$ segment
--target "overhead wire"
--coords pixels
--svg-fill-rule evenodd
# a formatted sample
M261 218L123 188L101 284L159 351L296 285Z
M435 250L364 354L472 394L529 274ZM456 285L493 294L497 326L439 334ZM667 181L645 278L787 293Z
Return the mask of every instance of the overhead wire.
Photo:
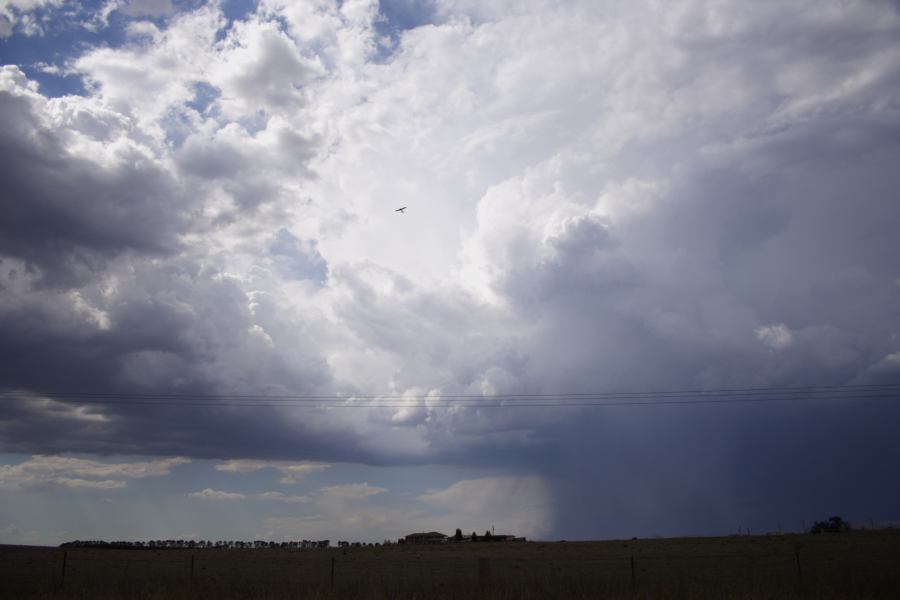
M414 408L425 402L429 408L600 407L745 404L829 400L900 400L900 384L869 384L862 385L732 388L684 390L584 392L572 393L531 393L480 395L467 394L407 395L344 394L340 395L264 394L135 393L123 392L30 391L10 390L0 392L0 398L24 400L52 400L65 403L91 405L203 407L299 407L322 408Z
M700 389L596 392L530 393L485 394L440 394L440 398L455 399L503 398L551 398L656 396L675 395L751 394L830 392L843 392L853 390L867 390L876 391L884 389L896 390L900 388L900 383L893 384L865 384L817 386L763 387ZM148 393L39 390L33 393L40 393L61 397L95 397L170 398L182 399L186 398L247 399L263 399L320 400L347 398L364 399L406 399L412 397L425 398L428 394L411 395L407 394L358 394L354 393L340 394L282 394L262 393L258 394L186 393Z

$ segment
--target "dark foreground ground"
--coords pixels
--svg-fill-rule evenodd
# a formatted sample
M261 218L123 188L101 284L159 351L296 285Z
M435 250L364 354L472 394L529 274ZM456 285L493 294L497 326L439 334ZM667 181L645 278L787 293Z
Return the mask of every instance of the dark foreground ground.
M406 545L343 550L137 550L0 547L0 598L90 598L105 599L268 598L272 599L387 598L545 598L774 599L900 599L900 531L864 531L838 534L588 542L466 544L419 547Z

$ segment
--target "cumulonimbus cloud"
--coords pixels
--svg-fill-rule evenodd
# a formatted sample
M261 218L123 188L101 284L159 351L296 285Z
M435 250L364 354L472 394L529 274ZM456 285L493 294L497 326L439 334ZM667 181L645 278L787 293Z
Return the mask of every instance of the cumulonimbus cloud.
M587 463L641 438L647 448L604 467L644 498L660 498L679 486L706 497L703 477L669 480L668 474L703 464L728 491L740 486L727 473L769 473L765 449L782 443L787 456L832 456L819 428L801 427L774 442L748 418L644 411L460 406L449 396L861 384L898 381L896 310L898 238L896 108L887 101L900 89L896 44L900 15L887 2L714 3L697 0L600 5L591 2L447 3L418 15L430 25L397 32L391 45L380 45L377 2L301 4L271 0L230 25L215 3L129 30L122 45L81 50L69 67L89 84L84 97L49 98L19 67L6 66L0 78L5 218L0 225L0 355L0 385L23 393L2 406L2 449L22 453L75 450L253 459L220 465L236 474L273 467L287 484L337 461L377 464L440 463L566 475L549 493L565 495L561 516L589 514L571 480L586 477L587 496L599 499L604 477ZM874 406L866 400L837 409L832 422L855 423L869 463L883 465L896 453L876 451L862 411ZM89 390L103 394L159 395L157 406L52 396L54 390ZM653 516L658 507L628 501L624 490L601 499ZM782 425L811 422L824 414L813 408ZM700 422L707 450L694 447ZM727 522L728 510L709 506Z

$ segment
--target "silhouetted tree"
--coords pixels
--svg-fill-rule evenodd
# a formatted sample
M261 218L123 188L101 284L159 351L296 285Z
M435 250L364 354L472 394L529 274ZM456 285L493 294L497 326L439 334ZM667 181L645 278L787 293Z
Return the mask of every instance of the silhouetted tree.
M471 536L471 540L472 542L476 542L477 540L477 536L475 532L472 532Z
M484 540L489 542L492 541L492 535L490 531L488 529L485 533L484 538Z
M461 531L461 529L457 528L456 531L454 538L456 542L462 541L463 537L463 535Z
M815 522L810 531L812 534L827 533L838 533L850 531L851 526L839 516L832 516L826 521L821 521Z

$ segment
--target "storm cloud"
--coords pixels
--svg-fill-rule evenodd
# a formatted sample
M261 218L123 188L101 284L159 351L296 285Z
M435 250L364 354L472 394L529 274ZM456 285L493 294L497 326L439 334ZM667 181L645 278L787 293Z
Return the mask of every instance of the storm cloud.
M227 19L217 4L171 14L168 2L133 10L122 45L79 49L65 67L88 83L86 95L51 98L18 65L3 66L0 93L3 217L0 221L1 449L10 453L170 456L295 464L433 465L495 470L495 478L471 478L421 497L438 509L475 489L497 507L520 486L532 496L509 526L540 520L537 531L570 537L726 531L824 511L887 514L900 498L900 488L878 475L900 469L900 446L888 425L900 417L896 393L834 400L713 406L573 407L485 407L450 400L450 396L634 392L900 384L900 201L899 11L893 2L575 2L428 2L419 7L370 1L289 3L266 0L240 20ZM267 499L303 505L307 496L280 491L240 492L210 487L192 492L195 499ZM376 494L376 483L332 490ZM336 399L278 403L285 395ZM390 14L406 25L383 35Z

